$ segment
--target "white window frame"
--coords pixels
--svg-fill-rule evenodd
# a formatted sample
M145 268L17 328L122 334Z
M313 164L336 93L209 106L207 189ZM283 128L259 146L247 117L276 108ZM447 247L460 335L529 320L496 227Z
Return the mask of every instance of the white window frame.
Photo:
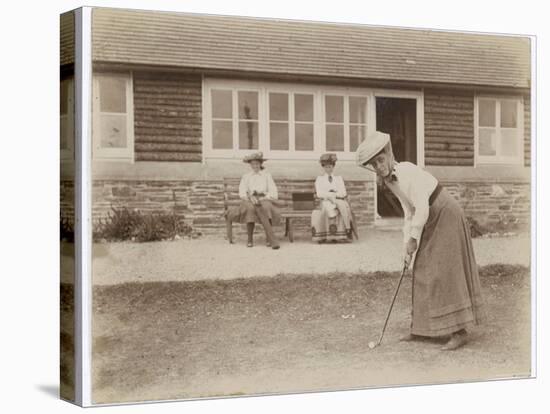
M376 97L414 98L417 102L417 162L419 166L424 166L424 114L423 91L393 90L353 87L345 87L292 83L234 80L211 78L203 78L203 117L202 121L203 129L203 159L239 159L252 150L241 150L237 148L238 139L235 122L237 106L235 100L236 90L253 90L259 92L259 150L263 152L266 158L288 160L309 160L318 159L320 155L326 151L325 106L325 95L344 95L344 151L336 152L339 160L355 161L355 153L349 151L349 97L365 97L367 101L367 111L366 120L367 134L376 129ZM228 90L233 90L233 139L234 145L233 149L212 149L211 89ZM269 92L287 93L292 96L289 100L289 150L271 150L269 140ZM294 135L294 98L295 94L306 94L313 95L314 111L314 147L313 151L296 151Z
M306 88L292 88L282 85L270 85L265 88L265 102L266 114L264 147L271 158L279 159L292 158L309 158L311 154L321 151L321 146L315 139L317 132L317 123L318 115L316 112L316 96L314 90ZM269 93L283 93L288 95L289 99L288 111L289 113L288 123L289 129L289 150L272 150L270 147L270 124L272 120L270 118ZM295 121L295 94L302 95L311 95L313 99L313 118L311 122L307 121ZM295 127L297 123L300 124L311 124L313 127L313 150L296 150ZM285 122L283 121L273 121L274 122Z
M60 114L60 134L61 132L61 124L65 118L68 122L69 128L69 138L70 138L67 142L67 148L64 149L60 148L60 157L61 161L74 161L74 147L75 135L74 114L75 110L74 91L74 78L64 78L59 82L68 81L67 113L65 114ZM59 99L62 99L61 95Z
M343 140L344 138L344 151L339 151L325 150L338 154L338 159L349 159L349 153L353 155L351 159L354 159L354 153L350 152L350 126L359 124L350 122L349 103L350 97L362 98L366 98L367 102L366 125L367 129L367 133L375 129L375 119L372 123L370 113L375 110L375 100L372 90L355 88L328 88L322 92L322 100L321 104L322 114L322 132L324 139L324 148L326 148L326 125L343 125L344 131ZM343 96L343 122L326 122L326 96Z
M522 96L486 95L476 95L474 101L474 165L524 165L524 142L525 138L524 127L524 102ZM517 156L504 156L500 155L501 142L500 109L501 101L508 101L516 101L518 114L517 113L518 147ZM495 122L496 140L496 155L492 156L482 155L479 154L479 100L496 100L495 110L496 116Z
M92 108L93 114L92 127L93 159L98 160L125 161L134 163L134 116L133 93L133 79L132 72L98 72L93 75L93 97ZM99 77L112 77L121 78L126 81L126 118L127 146L124 148L102 148L100 145L100 138L99 134L100 128L100 112Z

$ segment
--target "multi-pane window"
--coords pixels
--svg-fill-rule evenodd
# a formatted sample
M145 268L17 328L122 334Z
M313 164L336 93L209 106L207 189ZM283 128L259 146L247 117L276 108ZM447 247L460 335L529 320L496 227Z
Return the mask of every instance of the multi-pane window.
M314 151L314 119L313 98L313 94L307 94L287 92L268 92L269 146L271 151Z
M326 149L329 151L338 151L351 152L355 151L366 135L367 119L367 97L363 96L331 95L325 95L325 118L326 140Z
M74 159L74 83L72 78L62 79L60 83L60 152L62 160L70 160Z
M303 94L297 93L293 95L294 97L294 133L295 151L314 151L314 94Z
M522 163L523 145L522 116L521 99L481 97L477 99L477 123L476 127L477 131L477 151L478 161L482 163Z
M359 145L365 138L367 131L367 98L365 97L349 96L349 147L350 151L356 151Z
M213 89L210 91L211 113L212 148L218 150L228 150L237 149L242 150L259 149L259 112L258 91L222 89Z
M345 151L344 138L344 130L345 126L344 119L344 96L327 95L325 98L325 127L326 147L327 151Z
M372 92L357 89L331 88L326 90L320 86L286 85L270 83L259 83L240 81L218 81L213 80L205 83L205 156L240 157L243 151L257 149L272 157L316 158L320 153L328 151L340 153L343 159L352 159L354 152L367 133L367 112L369 99L373 99Z
M232 99L232 90L211 90L212 98L212 109L212 143L214 149L233 149L233 122Z
M119 159L133 159L133 120L132 87L130 74L96 74L93 81L93 128L94 158Z
M238 91L238 129L239 143L238 148L242 150L258 149L259 145L259 124L258 101L258 92L254 91Z
M290 130L289 125L290 121L289 112L289 93L269 92L269 127L270 149L273 150L289 150L290 145L289 132Z

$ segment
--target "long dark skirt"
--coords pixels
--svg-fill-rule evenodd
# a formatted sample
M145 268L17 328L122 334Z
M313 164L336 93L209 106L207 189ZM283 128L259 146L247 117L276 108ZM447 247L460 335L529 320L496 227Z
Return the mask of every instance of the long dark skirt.
M423 231L413 268L412 316L411 333L419 335L432 337L446 335L471 326L480 324L484 318L484 312L479 277L468 225L462 210L458 203L444 188L429 209L429 217Z
M231 222L248 223L252 223L259 222L256 213L255 206L250 201L244 200L239 205L229 210L227 214ZM278 210L270 200L262 200L260 203L267 215L274 225L278 224L280 220L280 215Z

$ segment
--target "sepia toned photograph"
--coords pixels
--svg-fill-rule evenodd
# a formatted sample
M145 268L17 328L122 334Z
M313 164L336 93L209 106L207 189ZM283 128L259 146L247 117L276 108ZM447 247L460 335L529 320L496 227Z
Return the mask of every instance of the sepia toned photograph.
M91 114L91 211L92 215L91 392L93 404L227 397L526 378L532 376L531 229L531 36L481 33L323 22L102 8L91 8ZM61 225L61 254L74 261L75 130L74 125L74 13L61 15ZM62 296L71 296L74 270L68 264L62 267ZM66 357L61 379L71 394L72 358ZM62 347L74 352L71 330L62 332ZM61 308L62 318L72 318L73 303L69 299Z

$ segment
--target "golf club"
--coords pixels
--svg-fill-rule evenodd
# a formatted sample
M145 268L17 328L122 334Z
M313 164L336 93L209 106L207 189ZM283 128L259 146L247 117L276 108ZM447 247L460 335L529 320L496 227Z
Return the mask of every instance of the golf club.
M376 343L372 341L368 343L368 348L373 349L380 345L384 335L390 316L396 299L403 279L405 274L408 267L408 265L405 261L403 267L399 281L397 286L390 306L384 323L382 331L378 340Z

